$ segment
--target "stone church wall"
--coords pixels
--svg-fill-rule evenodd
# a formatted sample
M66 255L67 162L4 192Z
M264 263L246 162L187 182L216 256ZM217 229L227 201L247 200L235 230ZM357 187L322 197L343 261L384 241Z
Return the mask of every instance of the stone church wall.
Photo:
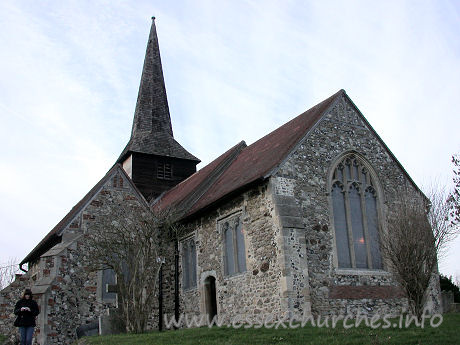
M344 97L334 106L300 143L272 177L259 185L250 187L189 222L195 242L197 262L196 287L185 290L182 285L183 262L179 259L180 277L179 284L181 313L202 316L206 314L205 280L212 275L216 280L217 313L223 322L228 322L235 318L257 320L266 319L269 315L275 320L285 317L308 315L327 315L353 313L396 313L408 306L391 274L387 271L337 270L334 261L334 239L328 185L328 176L332 165L344 152L355 152L365 158L376 172L381 189L381 202L384 227L386 219L395 216L400 200L400 191L406 190L416 196L416 189L377 137L357 113L352 104ZM41 313L37 320L36 340L41 344L67 344L76 337L76 330L79 326L97 322L117 300L102 300L102 281L100 273L90 271L86 266L83 234L91 230L92 224L112 211L109 200L117 200L124 207L141 202L140 197L125 174L115 169L98 191L68 223L62 234L62 242L44 254L28 273L18 277L14 283L0 292L0 332L7 333L12 329L14 304L25 287L32 287L41 308ZM224 237L219 225L224 219L240 214L245 246L246 271L229 276L224 273ZM171 243L167 250L163 272L163 312L170 317L174 314L175 273L174 244ZM435 276L429 293L433 310L439 310L439 287ZM155 307L148 323L149 328L158 328L158 308Z
M36 340L39 344L70 344L76 337L76 329L80 326L99 323L99 316L107 316L109 307L114 305L115 300L102 300L102 284L101 275L87 268L83 234L87 231L91 231L91 224L112 211L114 204L108 201L116 200L126 207L132 204L139 204L139 194L135 192L124 174L115 171L96 194L86 204L81 211L76 214L63 231L61 242L41 256L40 260L25 274L18 277L15 282L1 292L0 303L0 333L18 332L12 326L14 319L13 310L15 302L19 299L24 288L31 287L37 299L41 312L37 319ZM152 328L157 326L157 319L149 323Z
M334 251L330 209L327 186L329 169L338 157L345 152L354 151L361 155L371 164L377 175L383 192L382 199L384 220L394 216L400 200L400 192L406 190L415 196L415 188L382 144L364 122L344 96L341 101L318 123L284 163L272 179L275 196L279 201L276 206L277 210L282 210L288 205L291 210L299 208L302 220L296 219L296 224L289 224L282 226L287 258L293 266L286 268L289 294L293 296L293 312L305 313L300 306L311 301L311 313L324 315L331 314L356 313L359 308L361 312L378 313L398 312L407 307L407 301L401 297L401 293L390 273L352 270L347 272L338 273L334 265L333 255ZM431 288L431 294L434 298L434 309L438 311L438 289L435 283ZM303 284L307 279L309 283L307 287ZM306 260L301 256L306 252Z
M282 317L286 311L286 305L287 301L280 287L280 278L282 274L283 261L279 227L273 223L274 209L272 198L268 183L250 189L206 214L197 220L191 225L194 230L197 256L197 287L186 291L182 290L182 278L181 282L181 312L190 315L206 315L206 307L204 281L209 276L214 276L216 280L217 310L219 316L223 322L228 322L234 317L248 318L252 320L270 315L276 318ZM218 225L220 220L228 216L240 212L245 240L246 258L246 271L229 277L224 274L224 246L223 235L220 231Z

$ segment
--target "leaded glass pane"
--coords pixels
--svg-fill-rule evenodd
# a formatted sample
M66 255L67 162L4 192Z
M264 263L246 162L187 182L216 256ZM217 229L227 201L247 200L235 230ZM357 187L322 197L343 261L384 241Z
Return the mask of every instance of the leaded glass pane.
M196 269L197 265L196 260L197 260L196 255L196 247L195 242L192 238L191 255L192 258L191 263L191 284L193 287L196 286L197 283L196 278Z
M345 157L337 165L333 177L333 185L331 194L337 251L338 266L344 268L370 268L379 269L383 268L383 263L379 248L379 226L377 197L371 174L365 167L362 161L351 153Z
M380 253L379 241L378 222L377 207L377 203L375 195L370 190L366 190L365 197L367 220L369 237L369 242L372 259L372 264L374 269L383 269L382 261Z
M111 299L115 299L116 297L116 293L111 292L107 292L107 286L110 285L115 285L116 283L116 277L115 273L113 269L105 269L103 270L102 271L102 299L104 300Z
M183 249L182 263L183 273L183 285L184 289L192 288L196 286L196 249L194 237L184 242L182 247Z
M237 253L238 265L238 272L245 272L246 270L246 257L245 252L244 235L242 231L242 225L240 221L239 217L235 220L236 232Z
M349 160L347 160L346 163L345 168L346 166L346 171L347 177L350 181L352 179L351 172L351 168L350 164L351 164Z
M183 281L183 285L184 289L185 289L189 288L189 284L190 280L189 275L190 277L190 273L188 265L189 259L189 250L188 243L187 241L183 243L183 248L182 246L183 251L182 260L182 267Z
M354 173L353 179L357 181L359 180L359 175L358 166L356 162L356 160L353 166L353 175Z
M233 233L232 229L229 226L228 222L225 222L223 226L224 231L225 251L225 271L227 275L231 275L235 273L234 256L233 237L232 233Z
M360 195L358 190L356 186L352 185L350 188L349 193L350 211L352 227L353 236L353 240L355 255L355 263L357 268L368 268L367 257L367 251L364 233L361 204Z
M337 180L341 182L343 182L343 165L342 167L338 167L337 172Z
M335 236L337 249L338 263L339 267L347 268L351 268L351 262L346 219L345 204L344 195L341 187L337 183L333 187L332 192L333 210L334 218Z
M366 183L366 178L367 172L364 168L361 173L361 182L363 185L364 186L365 186L367 182Z

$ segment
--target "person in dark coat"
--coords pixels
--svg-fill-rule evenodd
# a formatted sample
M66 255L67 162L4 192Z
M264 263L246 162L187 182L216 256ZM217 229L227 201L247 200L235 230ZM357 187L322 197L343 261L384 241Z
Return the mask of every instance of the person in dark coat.
M15 326L19 327L20 337L21 340L20 345L31 345L33 336L34 328L36 324L35 320L40 311L37 303L33 299L32 291L30 289L26 289L23 294L22 298L17 302L15 306L14 313L17 317L15 322Z

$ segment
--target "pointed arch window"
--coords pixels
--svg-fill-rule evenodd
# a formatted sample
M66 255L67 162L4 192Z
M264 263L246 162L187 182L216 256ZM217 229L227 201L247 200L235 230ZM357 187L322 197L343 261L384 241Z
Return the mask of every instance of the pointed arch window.
M331 184L331 196L334 226L338 268L375 269L383 269L383 264L380 252L379 241L378 197L374 179L360 158L352 154L344 157L336 166L333 172Z
M240 214L222 220L220 224L224 242L224 275L232 275L245 272L246 270L246 258L244 238L243 229Z
M195 238L193 237L182 242L182 259L183 289L191 289L196 287L197 283L197 272L196 251Z

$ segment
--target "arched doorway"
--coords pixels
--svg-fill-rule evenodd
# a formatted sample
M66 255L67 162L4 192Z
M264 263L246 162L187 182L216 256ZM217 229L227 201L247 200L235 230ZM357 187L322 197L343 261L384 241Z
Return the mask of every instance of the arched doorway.
M205 298L205 302L206 312L208 316L208 320L210 323L217 314L217 310L216 287L216 283L215 285L216 280L214 276L208 276L204 281Z

